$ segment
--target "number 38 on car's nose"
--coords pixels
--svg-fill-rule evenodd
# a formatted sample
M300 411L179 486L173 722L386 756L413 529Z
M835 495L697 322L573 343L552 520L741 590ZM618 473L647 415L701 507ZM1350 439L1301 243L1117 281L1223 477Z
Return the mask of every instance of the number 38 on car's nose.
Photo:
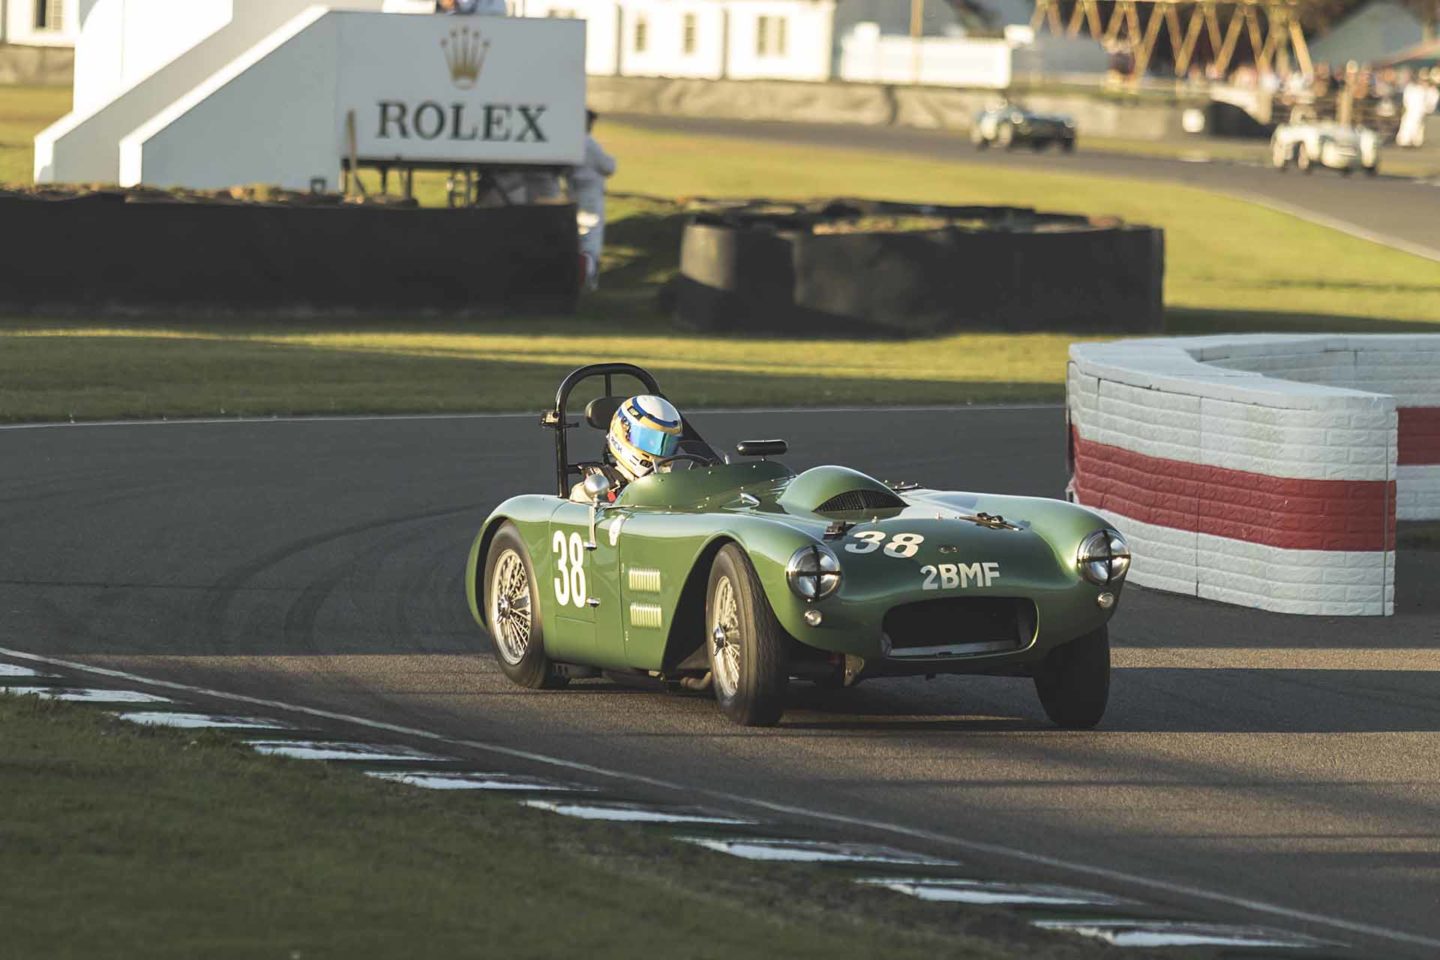
M1066 501L947 491L885 483L843 466L820 466L795 474L774 458L787 452L783 440L742 441L733 460L716 452L667 400L650 373L628 364L596 364L567 375L540 424L555 433L554 493L519 496L503 502L485 522L472 546L466 581L472 615L491 635L502 671L523 687L554 688L608 671L654 678L677 689L711 690L725 714L739 724L764 725L779 721L792 679L840 689L871 678L956 673L1032 677L1045 713L1061 727L1091 727L1100 721L1107 703L1110 671L1106 625L1118 603L1131 559L1124 538L1101 517ZM571 434L581 423L605 433L592 460L571 457ZM579 420L572 420L572 396L592 395ZM616 390L618 380L646 391Z

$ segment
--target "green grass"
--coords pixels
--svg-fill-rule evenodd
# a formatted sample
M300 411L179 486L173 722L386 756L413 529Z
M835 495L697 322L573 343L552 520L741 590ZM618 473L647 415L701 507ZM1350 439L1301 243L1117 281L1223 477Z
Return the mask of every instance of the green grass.
M133 727L91 709L0 695L0 913L6 917L4 956L138 958L594 957L960 958L970 960L1085 958L1109 952L1030 931L1021 918L992 911L958 910L855 886L833 871L750 864L670 841L652 830L580 823L467 792L432 792L383 783L332 766L260 757L226 736Z
M1062 395L1067 347L1079 337L1062 332L1020 336L971 333L904 341L692 335L674 331L657 306L658 285L675 272L683 210L670 201L621 196L612 200L604 288L571 317L517 316L461 320L399 315L358 320L235 316L0 318L0 420L278 413L529 409L541 404L565 368L599 359L626 359L655 367L676 399L686 404L895 403L1055 400ZM665 197L763 195L792 198L852 195L939 202L1011 204L1123 218L1166 228L1168 264L1165 294L1170 332L1440 329L1440 265L1230 198L1182 186L944 163L860 150L815 150L721 138L660 134L609 123L598 134L621 163L611 191ZM432 177L421 184L426 201L438 200L439 183Z
M70 109L71 95L69 88L43 87L0 87L0 184L11 182L30 182L33 174L33 137Z

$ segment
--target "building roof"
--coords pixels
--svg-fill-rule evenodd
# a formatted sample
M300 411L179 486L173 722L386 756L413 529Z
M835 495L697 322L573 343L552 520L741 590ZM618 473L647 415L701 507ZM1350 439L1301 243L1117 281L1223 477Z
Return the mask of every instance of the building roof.
M1312 61L1342 64L1352 60L1363 65L1383 60L1423 41L1423 32L1419 20L1408 9L1390 0L1374 0L1353 12L1324 34L1311 39L1309 46Z

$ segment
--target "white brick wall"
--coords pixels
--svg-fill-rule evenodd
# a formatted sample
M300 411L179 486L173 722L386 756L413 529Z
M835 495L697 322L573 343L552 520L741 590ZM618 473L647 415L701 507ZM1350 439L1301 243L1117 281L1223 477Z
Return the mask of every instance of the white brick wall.
M1397 520L1408 521L1440 519L1440 475L1440 465L1406 465L1398 467L1397 500L1396 506Z
M1072 424L1082 439L1157 458L1295 480L1396 481L1395 513L1402 520L1440 518L1440 465L1397 466L1397 407L1440 407L1440 335L1257 335L1138 340L1072 345L1067 400ZM1395 552L1292 549L1156 525L1113 514L1112 521L1130 537L1135 555L1133 581L1145 586L1280 612L1338 615L1393 613ZM1374 525L1373 535L1380 538L1383 515L1379 509L1350 522Z

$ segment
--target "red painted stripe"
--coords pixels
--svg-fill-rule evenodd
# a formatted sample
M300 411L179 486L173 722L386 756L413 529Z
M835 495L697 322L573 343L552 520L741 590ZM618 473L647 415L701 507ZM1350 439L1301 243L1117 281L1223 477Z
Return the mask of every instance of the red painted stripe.
M1401 465L1440 465L1440 407L1418 408L1399 408L1398 413L1398 455L1397 462Z
M1283 478L1145 455L1118 447L1085 440L1074 432L1074 487L1079 503L1152 524L1287 549L1354 551L1394 550L1395 514L1395 482L1388 481L1318 480Z

